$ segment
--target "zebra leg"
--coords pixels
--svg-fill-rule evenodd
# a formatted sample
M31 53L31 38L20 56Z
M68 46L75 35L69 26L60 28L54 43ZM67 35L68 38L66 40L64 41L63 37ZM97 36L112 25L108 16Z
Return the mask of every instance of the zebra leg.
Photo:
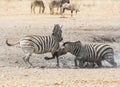
M31 6L31 14L33 9Z
M35 15L35 7L33 7L33 11Z
M77 58L74 59L75 67L79 66L77 64Z
M52 16L52 9L50 7L50 13Z
M83 64L86 62L84 61L79 60L79 66L80 68L84 68Z
M43 6L42 11L43 14L45 9L45 8Z
M63 18L65 14L65 8L63 8L62 14Z
M32 62L31 64L29 60L31 55L30 53L26 59L27 62L29 63L30 67L33 67Z
M112 67L117 67L117 63L113 61L108 62L112 65L114 66Z
M73 17L73 10L71 10L71 17Z
M59 59L57 55L56 60L57 58L57 62L56 66L59 67Z
M93 67L95 67L96 63L94 61L93 63Z
M76 16L77 14L77 9L76 11Z
M109 63L113 66L111 67L116 67L117 65L117 64L114 60L114 59L113 55L109 54L105 56L104 59Z
M113 66L111 67L116 67L117 65L117 63L113 60L115 59L109 59L111 58L105 60Z
M97 67L102 67L102 65L101 61L97 61L96 64L99 66Z
M31 14L33 10L33 5L31 5Z
M59 59L56 51L53 55L52 53L52 57L46 57L43 59L48 60L55 59L56 56L57 62L56 66L59 67Z
M83 61L81 59L77 58L74 59L75 66L76 68L81 67L79 68L83 68ZM78 63L79 61L79 67L78 65L77 61Z
M63 12L62 11L62 7L60 7L60 14L61 16Z
M96 63L94 62L89 62L89 67L91 68L95 68Z
M51 53L52 55L52 57L45 57L44 59L48 60L52 59L56 59L54 58L59 56L58 55L56 51L54 50L56 49L52 49Z
M23 57L24 62L27 64L26 60L25 59L26 57L27 56Z
M41 7L39 7L39 13L41 13Z
M64 7L62 12L65 13L65 9Z
M55 14L54 13L54 8L51 8L51 15Z
M32 62L31 64L29 60L30 58L30 57L32 54L34 50L34 49L30 47L25 47L27 48L23 47L22 46L22 50L23 50L25 54L25 58L24 56L23 59L27 66L28 63L29 65L29 67L33 67Z
M52 8L52 14L54 14L54 8Z
M52 55L54 56L50 59L54 59L56 56L57 62L56 66L59 67L59 60L57 52L56 52Z
M57 13L58 15L59 6L57 9Z
M31 53L27 53L25 57L23 59L26 64L28 63L29 65L29 67L33 67L32 63L30 63L29 58L30 60L30 56L33 55Z
M95 68L95 63L93 62L86 62L88 63L87 67L90 68Z

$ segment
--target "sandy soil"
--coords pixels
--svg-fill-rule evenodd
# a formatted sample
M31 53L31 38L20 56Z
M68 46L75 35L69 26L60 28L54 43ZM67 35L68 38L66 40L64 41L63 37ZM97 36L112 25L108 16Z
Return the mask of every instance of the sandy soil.
M59 15L50 15L49 13L48 2L50 2L46 0L44 1L45 3L46 9L44 14L31 14L30 7L30 5L31 1L29 0L1 0L0 3L0 17L0 49L1 47L0 54L0 87L119 87L120 85L120 67L119 69L120 63L120 33L120 1L116 0L108 0L104 1L98 0L76 0L76 2L72 0L71 1L80 5L80 12L76 15L75 13L73 17L70 16L70 12L66 11L64 15L65 16L64 18ZM8 38L10 43L14 43L24 36L34 34L43 36L44 35L50 35L52 31L54 24L58 24L57 23L63 26L63 32L64 42L67 41L75 41L79 40L83 42L84 43L103 43L111 45L114 49L115 53L115 61L117 62L118 66L117 68L99 68L87 69L89 68L83 69L74 69L74 56L70 54L63 55L60 59L60 68L56 68L56 61L55 59L51 60L48 61L44 60L44 56L52 56L48 53L49 54L43 54L39 55L33 54L30 60L36 68L25 69L26 66L22 58L24 54L20 48L18 47L20 46L10 47L6 46L5 42L6 38ZM107 62L103 61L103 66L110 66ZM36 11L38 10L37 8Z

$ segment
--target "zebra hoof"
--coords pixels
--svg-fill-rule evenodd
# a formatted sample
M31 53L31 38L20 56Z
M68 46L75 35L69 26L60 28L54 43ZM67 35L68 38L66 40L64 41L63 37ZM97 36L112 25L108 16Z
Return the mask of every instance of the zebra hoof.
M60 68L59 64L56 64L56 67L59 68Z

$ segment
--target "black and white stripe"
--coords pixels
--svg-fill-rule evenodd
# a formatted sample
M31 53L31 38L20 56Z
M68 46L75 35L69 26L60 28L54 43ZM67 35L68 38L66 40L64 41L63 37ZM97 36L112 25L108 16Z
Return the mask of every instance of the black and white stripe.
M41 54L49 52L51 52L52 56L53 57L48 58L50 57L45 57L46 60L50 59L54 59L56 56L57 60L57 66L59 66L59 61L58 56L57 58L55 53L58 49L59 51L60 46L59 48L59 41L60 43L63 39L62 36L62 32L61 28L62 28L59 24L55 24L57 25L54 25L54 27L52 35L48 36L46 36L32 35L26 36L20 39L17 43L13 44L8 43L8 40L6 40L6 44L9 46L14 46L12 45L20 44L20 46L24 52L25 53L25 57L23 58L25 62L29 64L31 67L32 65L29 61L29 59L32 54L33 53L37 54Z
M116 66L117 66L117 65L114 60L114 54L113 47L112 49L109 45L101 44L83 44L79 41L75 41L77 42L66 42L63 44L64 48L67 52L69 52L74 55L76 56L75 61L75 66L78 66L77 62L78 60L80 64L83 64L85 62L89 62L96 63L100 68L102 65L101 61L104 60L105 60L111 64L111 65Z

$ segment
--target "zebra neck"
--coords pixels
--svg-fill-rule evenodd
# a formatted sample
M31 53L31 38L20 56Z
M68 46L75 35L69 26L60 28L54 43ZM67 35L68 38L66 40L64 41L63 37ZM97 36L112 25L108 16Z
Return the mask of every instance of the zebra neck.
M56 41L60 42L60 40L58 40L62 37L58 37L56 34L56 36L52 35L52 36Z
M78 56L79 56L82 48L80 47L82 46L76 46L73 51L73 55Z

